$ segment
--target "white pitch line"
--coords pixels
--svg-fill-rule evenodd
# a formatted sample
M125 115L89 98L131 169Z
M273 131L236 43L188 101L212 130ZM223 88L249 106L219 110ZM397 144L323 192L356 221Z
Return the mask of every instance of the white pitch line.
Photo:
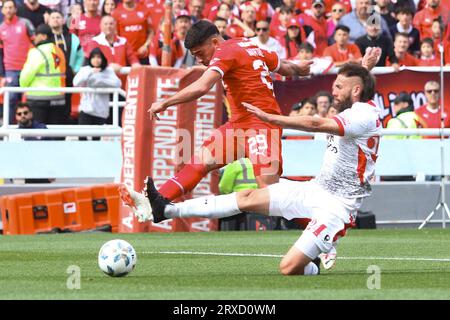
M230 253L208 252L203 252L181 251L152 251L150 252L141 252L141 254L157 254L190 255L201 255L224 256L229 256L252 257L265 257L280 258L284 255L267 254L255 253L257 254L245 253ZM431 258L409 257L339 257L338 255L338 260L382 260L405 261L423 261L446 262L450 262L450 258Z

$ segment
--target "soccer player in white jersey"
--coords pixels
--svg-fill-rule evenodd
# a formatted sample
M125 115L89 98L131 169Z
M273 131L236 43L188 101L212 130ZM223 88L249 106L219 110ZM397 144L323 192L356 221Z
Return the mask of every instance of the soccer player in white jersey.
M289 220L296 218L308 218L310 222L299 238L282 259L280 265L280 270L283 275L314 275L319 273L318 256L331 253L339 236L343 236L347 227L352 225L364 198L371 194L370 182L373 177L381 128L378 109L372 101L375 91L375 80L370 71L379 56L380 50L373 49L370 53L366 54L361 65L348 63L340 69L332 89L334 105L340 112L333 119L308 116L291 117L269 114L252 105L244 103L245 107L262 120L288 128L327 133L328 142L321 171L315 179L307 182L287 182L274 184L262 189L242 191L226 195L202 197L178 203L172 203L160 195L154 186L152 179L146 180L145 195L130 190L130 195L134 201L136 214L141 221L150 220L156 222L177 217L197 217L222 218L245 212L254 212L272 216L281 216Z

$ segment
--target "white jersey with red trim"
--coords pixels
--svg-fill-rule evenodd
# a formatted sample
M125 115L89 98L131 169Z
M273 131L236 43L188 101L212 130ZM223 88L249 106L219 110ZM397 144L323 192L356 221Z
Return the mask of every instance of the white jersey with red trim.
M316 179L319 185L326 190L334 195L349 198L359 198L368 196L371 192L370 181L374 175L375 166L380 138L379 137L382 127L379 115L379 110L371 100L367 103L357 102L333 118L339 126L340 130L339 136L335 135L328 135L328 139L327 148L321 170Z

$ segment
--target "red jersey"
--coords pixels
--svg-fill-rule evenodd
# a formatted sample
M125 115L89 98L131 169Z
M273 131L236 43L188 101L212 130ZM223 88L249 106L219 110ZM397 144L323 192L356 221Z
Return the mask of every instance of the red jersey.
M422 119L423 119L426 124L428 128L440 128L441 126L441 110L439 107L437 110L433 110L427 107L427 103L415 110L415 113ZM444 110L444 126L446 127L450 127L450 118L446 112Z
M83 13L78 21L73 20L73 24L70 27L70 31L75 34L79 37L80 43L86 57L88 57L89 53L87 46L93 37L97 35L101 32L100 27L101 16L99 15L92 17L88 17Z
M232 25L228 25L225 31L225 34L231 38L239 38L244 37L244 30L239 26L235 24L230 24Z
M321 56L324 50L328 45L328 35L327 37L328 29L328 24L326 18L322 16L321 18L317 19L314 17L304 14L300 14L299 19L302 25L306 25L311 27L314 31L314 40L316 47L314 51L314 55Z
M230 122L235 123L247 123L262 122L250 113L242 106L242 102L246 102L254 105L268 113L275 114L281 114L279 106L274 96L272 80L269 73L277 71L280 65L280 60L275 52L270 52L260 48L247 38L238 38L226 41L219 46L213 56L208 68L219 72L222 76L228 100L230 104L231 117Z
M114 63L118 64L122 66L129 66L135 63L140 63L135 53L131 47L127 42L127 39L123 37L117 37L112 45L108 42L103 32L90 41L87 47L88 47L87 55L89 55L90 51L96 47L100 48L100 49L105 56L107 60L108 64ZM122 88L125 88L126 79L126 75L118 75L122 82Z
M145 2L144 3L149 13L154 27L156 28L159 24L165 13L164 0L145 0Z
M131 10L125 8L121 2L112 13L112 16L116 19L117 23L118 35L126 38L135 52L146 43L148 35L152 29L152 21L148 10L143 4L137 3L135 8ZM144 58L149 55L142 55L138 58Z
M11 21L4 20L0 25L0 40L2 44L3 52L4 56L3 57L4 69L8 71L13 70L22 70L24 64L27 59L28 52L32 45L31 40L34 36L34 28L29 20L15 16L14 16Z
M351 58L349 57L357 58L361 58L361 54L358 46L354 44L347 44L347 47L345 51L341 51L338 47L336 43L332 45L327 47L326 47L323 53L324 58L325 57L327 56L332 58L333 62L343 62L347 61Z
M419 30L420 36L420 40L428 37L432 37L431 26L434 19L437 18L443 14L441 6L434 10L427 7L422 10L418 11L415 15L413 21L413 26ZM446 21L445 19L444 17L444 21Z
M398 64L401 66L417 66L418 64L418 59L412 55L406 52L403 58L398 58ZM392 65L388 57L386 60L386 66L390 66Z
M417 59L418 64L416 65L421 66L440 66L440 61L437 57L433 55L431 58L423 58Z
M251 5L255 8L256 12L256 21L267 20L273 16L275 11L274 10L270 4L264 1L257 8L257 4L253 2L251 2Z

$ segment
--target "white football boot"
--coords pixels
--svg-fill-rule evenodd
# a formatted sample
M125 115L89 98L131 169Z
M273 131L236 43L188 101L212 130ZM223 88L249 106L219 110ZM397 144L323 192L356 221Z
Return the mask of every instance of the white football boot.
M327 253L322 253L319 255L321 262L323 266L326 270L330 270L331 269L336 265L337 253L335 246L333 246L331 250Z
M132 211L140 223L149 221L153 221L153 217L152 210L150 203L147 197L143 194L135 191L129 188L126 184L121 184L118 189L121 198L124 204L131 208Z

